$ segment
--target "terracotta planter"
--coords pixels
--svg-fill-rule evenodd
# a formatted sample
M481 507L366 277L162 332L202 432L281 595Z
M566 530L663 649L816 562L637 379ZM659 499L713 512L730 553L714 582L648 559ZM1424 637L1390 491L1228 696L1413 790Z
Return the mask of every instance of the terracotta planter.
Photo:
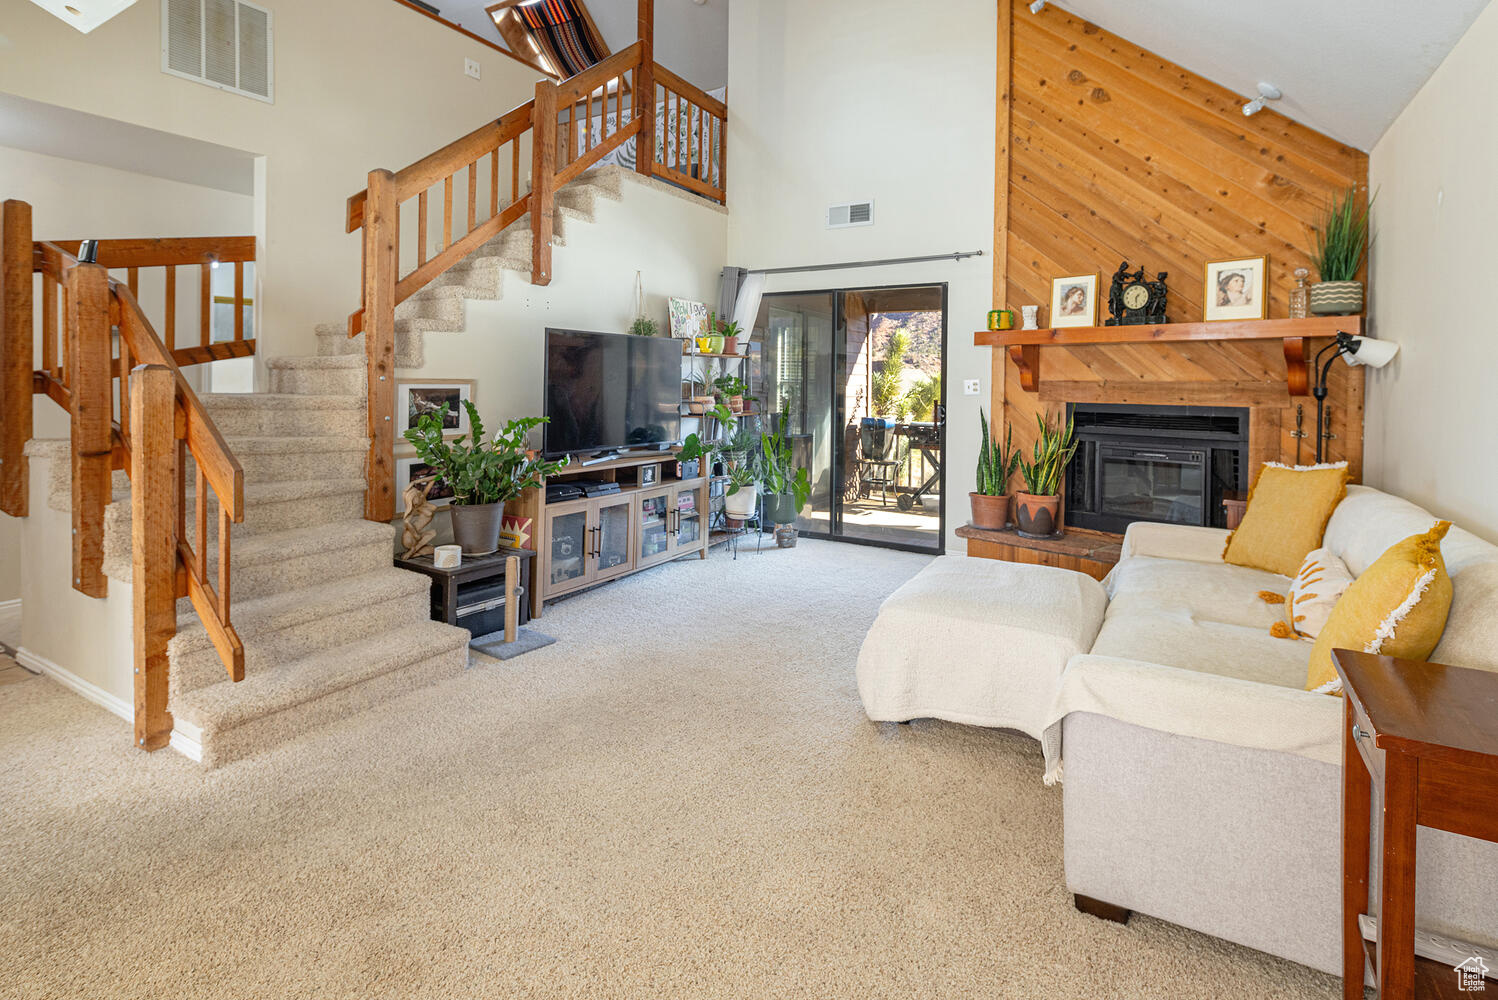
M1009 507L1009 495L994 496L971 492L970 497L972 514L971 521L973 527L990 530L1002 530L1007 522Z
M1030 537L1042 538L1055 536L1060 533L1059 513L1060 499L1058 495L1042 496L1016 492L1014 496L1016 525L1020 534Z
M491 554L498 550L501 525L504 509L503 503L476 505L450 505L454 542L460 546L465 557Z
M738 340L737 335L734 336L724 336L723 341L723 353L728 354L738 354Z
M729 406L732 413L739 414L744 411L744 398L740 395L736 395L729 398Z
M1338 281L1334 282L1318 282L1311 286L1309 297L1310 312L1315 315L1350 315L1359 313L1363 310L1364 296L1363 284L1358 281Z

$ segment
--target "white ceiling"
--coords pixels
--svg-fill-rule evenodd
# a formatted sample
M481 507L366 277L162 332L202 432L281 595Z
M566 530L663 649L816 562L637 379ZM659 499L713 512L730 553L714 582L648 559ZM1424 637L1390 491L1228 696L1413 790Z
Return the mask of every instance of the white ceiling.
M1248 98L1254 95L1261 80L1281 88L1284 98L1269 106L1291 118L1360 149L1370 150L1486 5L1486 0L1205 0L1068 0L1060 6L1116 34Z
M655 0L655 60L704 90L712 90L727 85L728 0L707 0L702 5L690 0ZM617 52L637 40L637 0L587 0L588 10L611 50ZM500 45L505 45L485 10L495 0L427 0L439 9L442 17Z

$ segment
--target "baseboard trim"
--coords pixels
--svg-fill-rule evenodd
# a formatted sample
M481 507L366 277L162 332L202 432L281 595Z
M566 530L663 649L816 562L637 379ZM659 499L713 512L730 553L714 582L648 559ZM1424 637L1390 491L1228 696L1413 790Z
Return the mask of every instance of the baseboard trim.
M133 704L125 701L77 675L47 658L23 647L16 650L16 660L25 667L46 674L73 692L133 725L134 717ZM174 726L169 745L187 758L200 763L202 759L201 733L194 727L179 723Z

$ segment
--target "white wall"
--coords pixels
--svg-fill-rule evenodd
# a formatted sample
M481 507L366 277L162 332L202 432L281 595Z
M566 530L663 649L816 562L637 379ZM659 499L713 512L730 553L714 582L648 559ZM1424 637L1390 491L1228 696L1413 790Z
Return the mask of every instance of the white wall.
M252 197L0 146L0 196L25 201L33 206L33 231L39 239L150 237L181 235L235 235L250 232L253 222ZM0 513L0 602L20 595L19 522ZM34 397L35 437L65 437L69 431L66 414L45 396ZM164 302L158 273L142 272L140 300L150 319L160 328ZM196 281L179 281L179 322L196 321ZM41 345L38 340L36 364L40 368Z
M0 0L0 91L259 154L264 157L257 193L264 213L261 247L261 353L269 356L314 352L314 324L343 318L358 304L359 237L343 233L345 199L365 186L368 171L380 167L399 169L530 98L537 74L513 60L411 10L384 0L266 0L274 15L275 105L234 95L160 72L160 0L143 0L86 37L26 0ZM462 75L465 56L480 61L482 81Z
M1401 343L1400 355L1385 370L1369 372L1366 426L1366 480L1372 485L1405 496L1489 538L1498 538L1498 464L1492 460L1493 428L1498 425L1498 343L1489 302L1498 252L1494 248L1494 221L1498 219L1498 134L1481 120L1498 102L1498 6L1489 6L1371 152L1369 181L1374 192L1370 284L1371 329L1377 336Z
M992 301L992 266L995 104L996 8L992 0L961 0L913 7L895 0L735 0L730 9L729 263L756 268L984 250L986 256L963 261L773 276L767 291L947 282L949 286L947 365L947 550L966 550L952 532L968 520L967 493L974 487L979 405L988 401L991 349L974 347L971 332L982 328ZM827 205L873 197L876 226L833 231L823 226ZM962 395L962 381L981 379L980 395Z

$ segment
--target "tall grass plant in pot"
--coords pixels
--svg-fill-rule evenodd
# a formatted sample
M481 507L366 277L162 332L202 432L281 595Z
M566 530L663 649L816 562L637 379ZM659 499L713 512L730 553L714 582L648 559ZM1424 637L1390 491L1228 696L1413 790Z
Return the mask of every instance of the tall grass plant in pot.
M1026 537L1041 538L1055 537L1062 533L1059 519L1060 491L1066 468L1076 449L1073 420L1068 420L1064 428L1052 426L1048 418L1037 415L1039 437L1033 445L1031 459L1019 458L1019 468L1027 490L1015 495L1015 517L1018 532Z
M1356 280L1366 246L1368 207L1359 209L1356 204L1356 188L1350 188L1339 198L1333 197L1316 231L1316 250L1312 260L1321 279L1310 288L1309 303L1310 313L1317 315L1352 315L1362 311L1364 302L1363 282Z
M405 431L404 438L414 446L421 461L429 465L435 475L450 486L454 494L450 507L454 539L465 555L485 555L497 551L505 502L519 497L527 488L544 486L546 477L561 471L569 464L566 458L553 461L539 458L527 446L528 433L545 422L547 418L531 417L511 420L489 440L485 440L482 420L471 401L463 400L470 422L470 434L450 442L443 439L442 414L429 412L419 418L417 427Z
M1019 466L1020 456L1012 447L1012 427L1007 428L1006 438L1002 446L990 438L990 428L984 411L980 406L981 438L975 489L970 495L972 515L971 520L974 527L991 530L1002 530L1007 524L1010 500L1008 493L1008 483Z

